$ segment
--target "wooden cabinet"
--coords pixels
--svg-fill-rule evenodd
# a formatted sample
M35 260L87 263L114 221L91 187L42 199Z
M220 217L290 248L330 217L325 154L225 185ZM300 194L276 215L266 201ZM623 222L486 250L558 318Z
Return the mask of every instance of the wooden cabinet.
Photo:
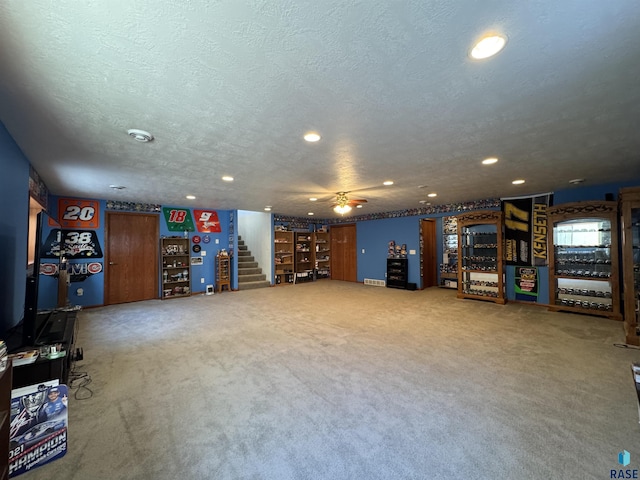
M506 303L504 282L503 239L503 214L499 211L486 210L467 213L457 216L458 248L458 298L464 298L491 301L502 304Z
M549 286L550 310L575 312L601 316L621 320L618 259L617 202L597 202L589 201L563 204L551 207L547 211L549 224L553 229L553 235L549 237Z
M331 246L330 233L329 231L317 231L315 234L315 265L317 278L331 278L330 263Z
M640 345L640 187L620 189L620 210L622 241L622 260L624 311L624 322L626 343L632 345Z
M189 238L175 237L166 237L160 239L160 245L162 270L162 299L165 299L188 296L191 294L190 282L191 278L190 267L190 242Z
M386 286L390 288L397 288L406 289L408 282L408 258L387 258L387 271Z
M216 256L216 287L218 292L222 292L224 286L226 286L228 291L230 291L231 271L231 265L230 261L231 257L226 253L219 252Z
M5 480L9 478L9 454L10 424L11 408L12 374L12 369L11 360L5 357L0 362L0 480Z
M458 264L458 244L457 217L452 216L442 218L443 252L442 262L440 265L440 286L448 288L457 288Z
M274 284L279 285L292 284L294 281L294 233L289 231L276 230L274 233L274 261L275 267Z
M313 274L315 265L314 256L315 244L313 234L308 232L295 232L295 283L313 280Z

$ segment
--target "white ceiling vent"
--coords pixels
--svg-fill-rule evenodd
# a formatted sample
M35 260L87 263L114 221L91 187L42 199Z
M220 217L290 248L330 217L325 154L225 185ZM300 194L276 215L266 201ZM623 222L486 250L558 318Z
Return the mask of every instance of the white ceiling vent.
M134 129L130 129L126 132L137 141L145 143L148 142L152 141L154 139L153 135L148 132L142 130Z

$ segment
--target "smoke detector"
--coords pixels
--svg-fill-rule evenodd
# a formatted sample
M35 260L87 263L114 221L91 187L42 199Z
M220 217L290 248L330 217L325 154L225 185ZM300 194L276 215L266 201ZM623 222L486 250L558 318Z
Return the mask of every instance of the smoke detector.
M133 137L135 140L140 142L145 143L152 141L154 138L152 134L148 132L142 130L136 129L129 129L127 132L129 136Z

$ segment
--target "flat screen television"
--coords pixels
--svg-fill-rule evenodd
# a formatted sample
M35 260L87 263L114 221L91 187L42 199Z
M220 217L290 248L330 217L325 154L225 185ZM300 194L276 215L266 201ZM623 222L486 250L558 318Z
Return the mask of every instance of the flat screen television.
M25 306L22 333L22 342L24 346L34 345L39 332L56 309L67 306L67 262L65 257L63 232L58 222L42 210L37 216L35 239L33 255L33 266L28 270L27 279Z

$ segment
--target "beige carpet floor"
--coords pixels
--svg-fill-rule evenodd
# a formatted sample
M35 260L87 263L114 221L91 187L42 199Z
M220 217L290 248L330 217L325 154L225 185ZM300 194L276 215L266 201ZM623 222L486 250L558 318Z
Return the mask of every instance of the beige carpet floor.
M640 351L613 346L624 341L622 323L590 316L548 312L544 308L519 304L496 305L491 303L456 299L454 291L435 288L413 292L322 279L314 283L103 307L81 311L78 345L84 348L85 360L75 366L91 375L92 398L69 401L69 449L66 457L21 476L26 480L207 479L521 479L608 479L622 448L631 452L631 469L640 466L640 430L637 401L630 371L631 361L640 361ZM80 388L78 397L89 393Z

